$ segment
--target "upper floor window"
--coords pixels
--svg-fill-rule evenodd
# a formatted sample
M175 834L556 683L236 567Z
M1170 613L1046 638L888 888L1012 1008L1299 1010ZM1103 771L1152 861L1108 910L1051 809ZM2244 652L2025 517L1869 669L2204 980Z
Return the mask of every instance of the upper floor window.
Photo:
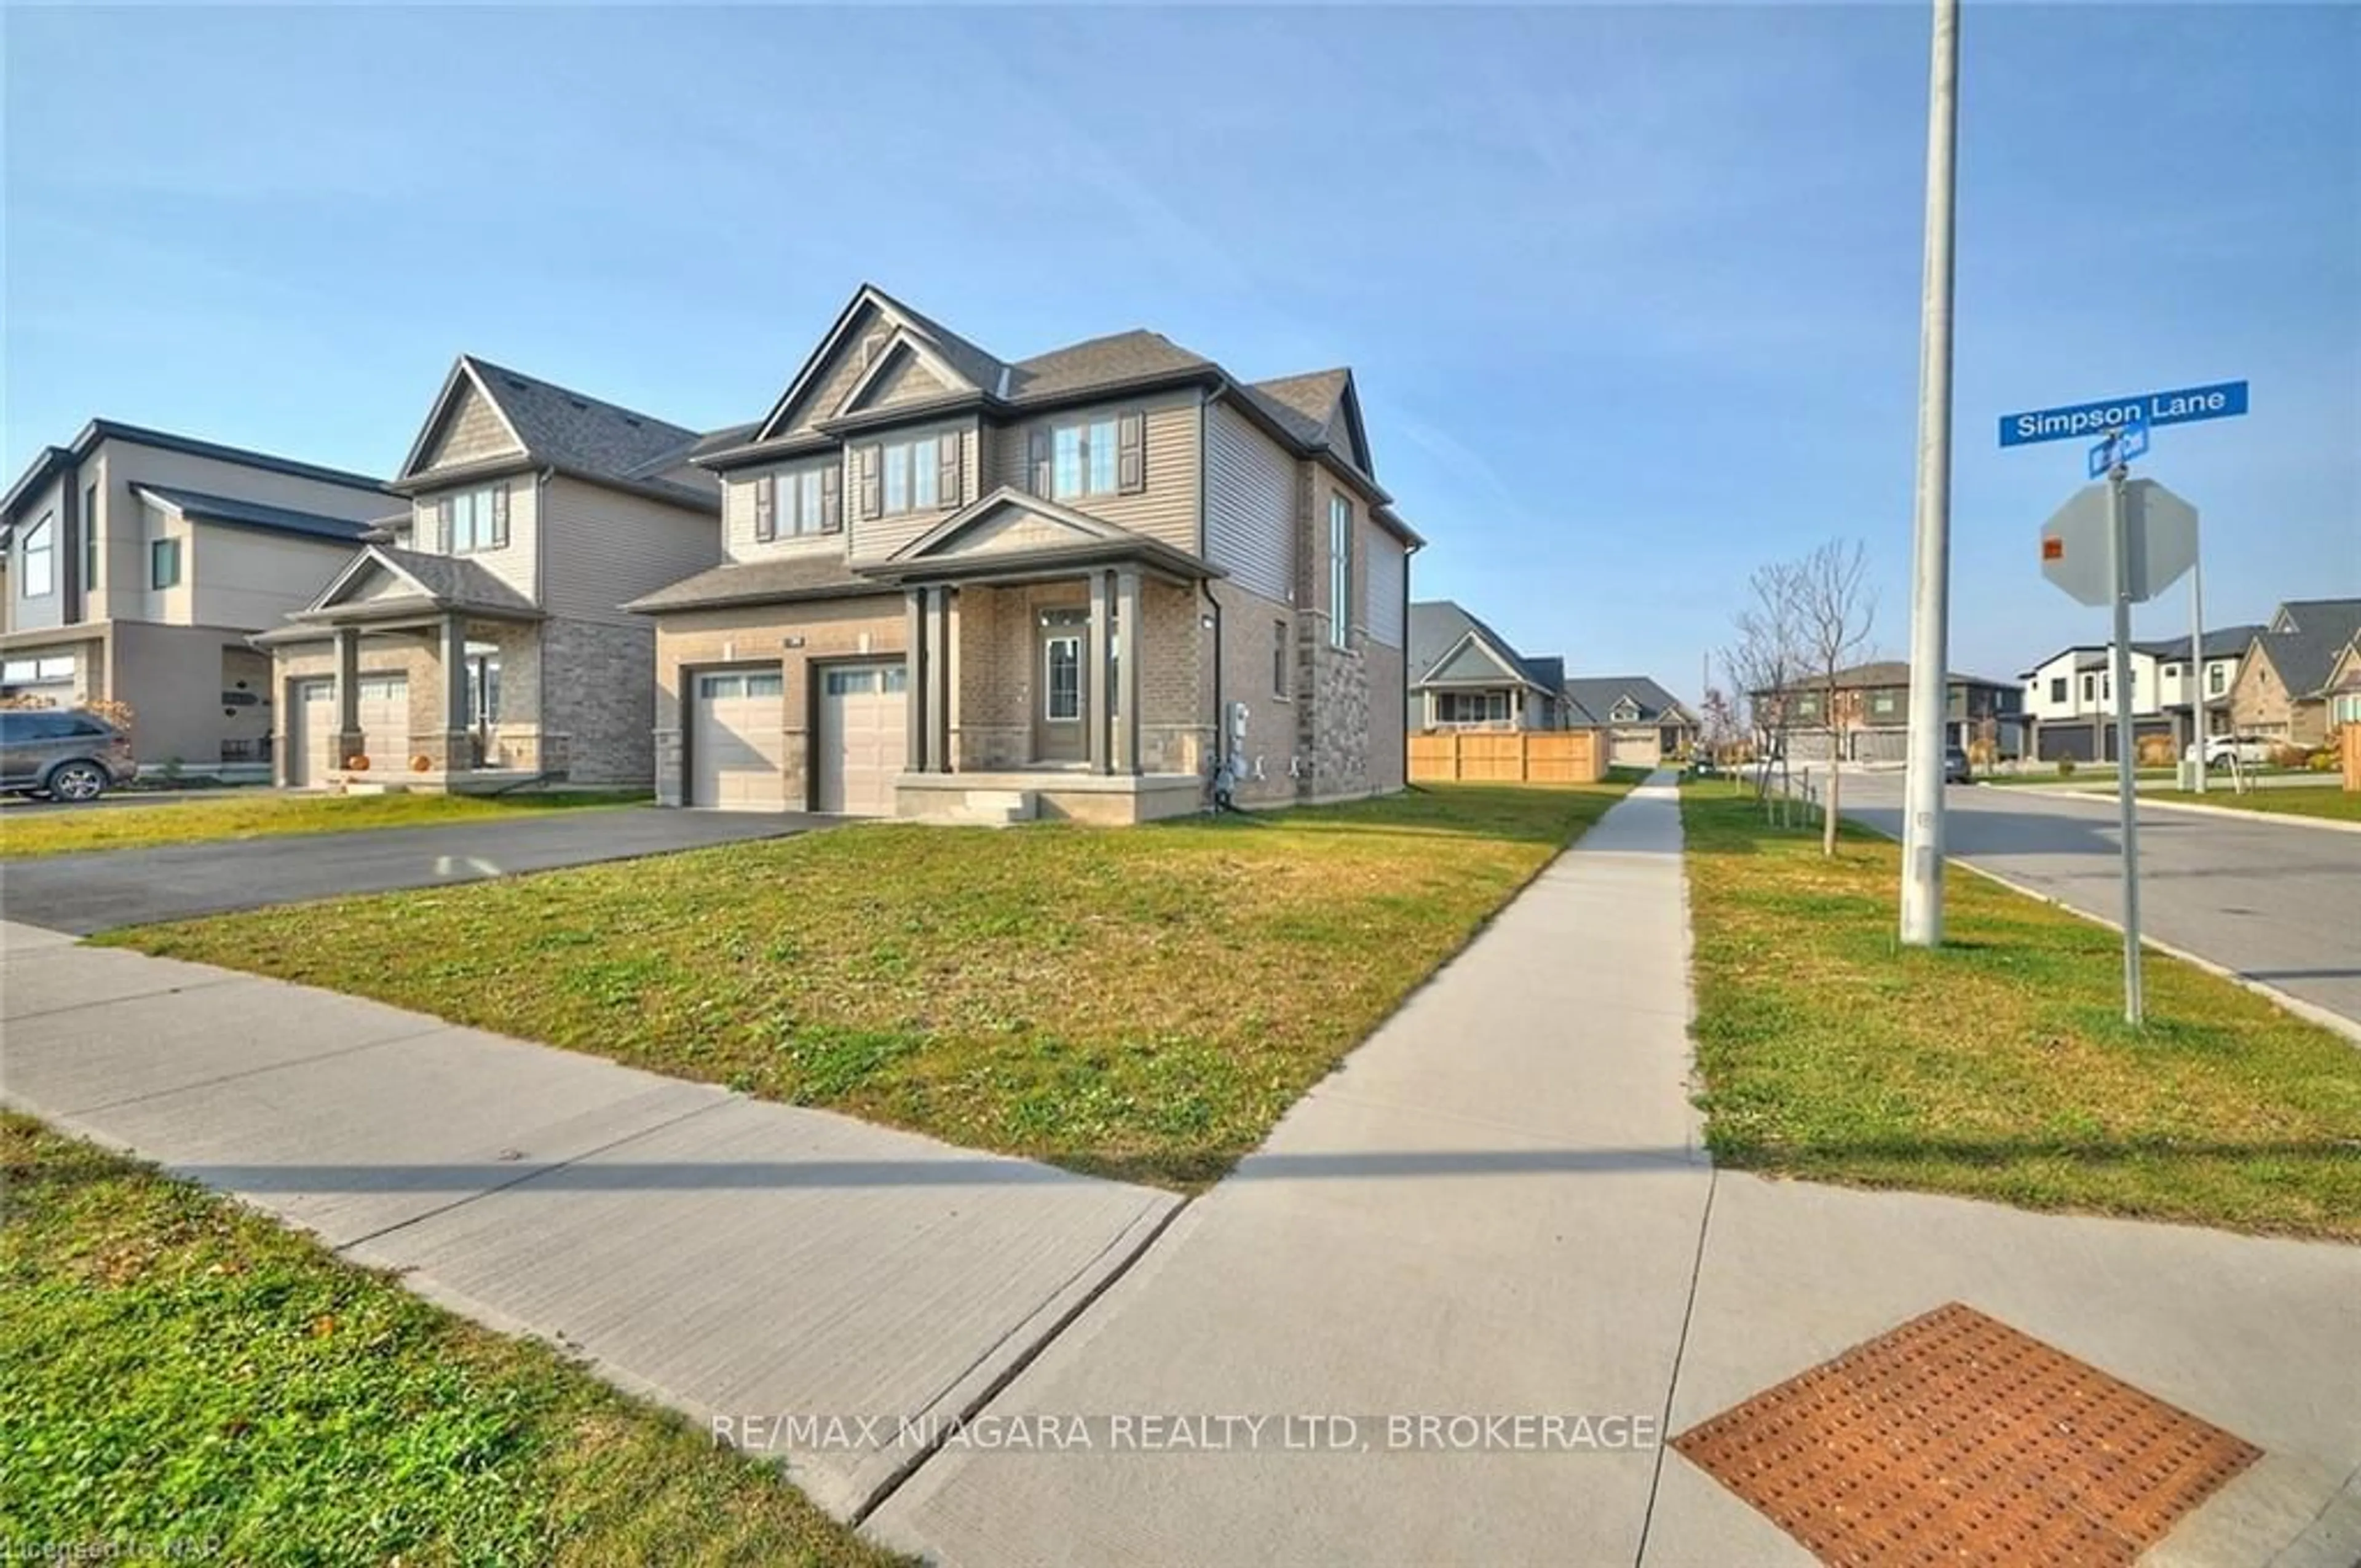
M85 488L82 512L82 587L85 592L91 591L97 584L99 569L98 487L94 484Z
M2059 676L2050 678L2048 685L2048 700L2053 703L2062 703L2068 700L2068 681L2066 677Z
M150 548L150 586L158 590L176 587L181 580L181 542L175 537L152 541Z
M1339 494L1332 494L1330 509L1330 641L1334 648L1348 648L1351 621L1353 569L1353 510L1349 499Z
M2211 695L2220 695L2226 689L2228 668L2225 664L2217 663L2210 667L2208 677L2208 690Z
M445 497L438 503L447 551L455 555L505 547L510 542L508 486L495 484Z
M52 591L55 586L55 531L53 515L45 513L24 536L21 551L22 596L28 598L42 597Z
M1060 500L1145 490L1145 414L1137 411L1112 414L1096 414L1032 431L1028 455L1034 492Z
M1636 722L1640 717L1637 706L1627 699L1620 702L1611 709L1609 716L1611 722L1628 724Z
M960 475L961 439L955 432L866 445L857 449L863 517L895 515L957 505L961 488Z
M2081 678L2081 696L2084 700L2092 700L2096 695L2097 684L2095 675L2086 674Z
M755 484L755 538L765 542L782 536L799 536L840 531L838 486L840 471L833 465L760 477Z
M1896 695L1891 691L1881 690L1872 694L1871 700L1871 708L1873 715L1883 717L1891 716L1895 712L1898 705Z

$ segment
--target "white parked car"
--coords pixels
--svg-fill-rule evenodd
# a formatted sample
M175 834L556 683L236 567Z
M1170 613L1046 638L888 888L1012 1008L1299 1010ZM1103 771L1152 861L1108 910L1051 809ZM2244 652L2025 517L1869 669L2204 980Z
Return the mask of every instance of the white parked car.
M2209 767L2226 767L2234 762L2248 766L2259 765L2268 761L2273 743L2263 738L2248 735L2209 737L2206 742L2205 762ZM2196 744L2192 741L2185 748L2184 760L2194 762L2198 756Z

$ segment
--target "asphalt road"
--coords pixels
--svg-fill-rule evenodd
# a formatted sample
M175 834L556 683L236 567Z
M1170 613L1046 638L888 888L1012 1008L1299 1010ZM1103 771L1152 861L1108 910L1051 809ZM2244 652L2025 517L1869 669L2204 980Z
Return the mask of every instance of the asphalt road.
M353 894L445 884L785 835L828 825L835 818L801 814L720 813L633 806L578 810L502 822L275 837L0 862L0 910L8 919L78 935L115 927Z
M2150 806L2138 813L2144 933L2361 1024L2361 835L2257 818L2251 821ZM2090 914L2118 921L2122 916L2117 806L2112 797L2090 801L2029 794L2016 787L1951 787L1947 794L1948 853ZM1897 837L1901 829L1901 774L1847 774L1842 785L1844 812Z

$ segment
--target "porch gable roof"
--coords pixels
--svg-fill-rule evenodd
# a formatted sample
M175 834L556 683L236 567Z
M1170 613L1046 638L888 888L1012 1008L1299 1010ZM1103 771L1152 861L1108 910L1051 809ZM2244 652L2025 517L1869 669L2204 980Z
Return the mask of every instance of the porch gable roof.
M891 555L876 561L852 563L855 570L884 581L976 577L1134 560L1171 575L1196 581L1223 575L1217 566L1191 553L1047 499L1003 485L957 511Z
M541 611L524 596L504 583L478 562L372 543L366 545L304 609L291 613L288 620L300 624L324 624L377 620L411 613L460 610L511 619L540 619Z

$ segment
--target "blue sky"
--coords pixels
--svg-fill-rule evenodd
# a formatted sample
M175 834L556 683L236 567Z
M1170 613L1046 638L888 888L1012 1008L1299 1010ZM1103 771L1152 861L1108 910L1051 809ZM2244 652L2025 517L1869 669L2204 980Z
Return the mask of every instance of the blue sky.
M380 473L398 464L454 354L463 349L699 428L759 416L859 281L873 280L1009 357L1132 325L1150 326L1253 378L1350 362L1360 378L1380 477L1432 544L1414 568L1420 595L1457 597L1525 647L1595 674L1645 670L1691 696L1753 565L1841 533L1867 541L1881 590L1880 648L1905 647L1927 26L1920 5L1505 8L27 11L5 14L5 461L11 473L96 413ZM2279 598L2361 590L2361 7L2002 5L1970 3L1963 34L1953 665L2005 676L2102 622L2040 582L2032 541L2082 477L2079 444L1997 451L2000 413L2239 377L2254 384L2250 418L2159 431L2145 468L2203 509L2213 619L2259 619ZM2184 597L2143 611L2143 634L2186 630Z

